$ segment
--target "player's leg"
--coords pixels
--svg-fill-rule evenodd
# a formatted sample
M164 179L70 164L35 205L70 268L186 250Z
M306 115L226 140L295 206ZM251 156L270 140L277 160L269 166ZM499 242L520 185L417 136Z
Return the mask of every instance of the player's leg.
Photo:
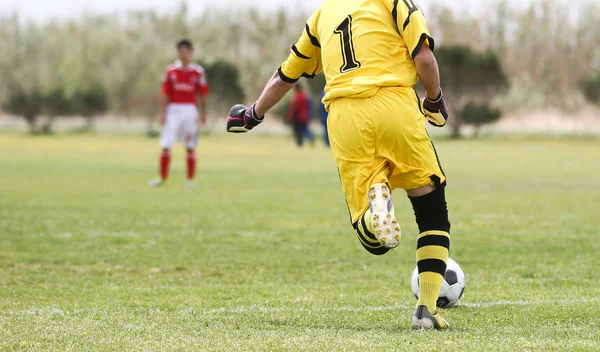
M381 255L398 246L401 239L401 228L396 218L390 189L387 183L375 183L368 190L369 206L357 222L353 224L359 239L364 248L372 254Z
M357 234L359 241L365 250L374 255L382 255L387 253L391 249L384 247L374 234L371 223L371 214L367 215L368 212L365 212L358 222L353 223L353 227Z
M176 138L179 125L178 117L172 107L167 107L166 120L164 125L161 130L160 144L162 149L159 160L159 177L149 181L148 185L151 187L160 187L168 180L171 157L170 150Z
M445 191L446 180L432 143L427 135L425 139L421 133L417 132L413 136L414 138L411 143L413 153L407 158L407 163L415 168L412 172L405 175L403 182L406 186L408 196L411 201L419 231L416 254L416 260L419 273L419 297L416 310L411 322L414 328L439 329L445 329L449 327L448 322L439 314L436 305L446 269L451 240L450 235L450 227Z
M344 99L335 102L332 106L328 124L332 151L334 155L339 172L342 185L350 213L353 226L363 247L372 254L381 255L398 245L400 240L400 228L395 217L387 176L389 169L386 160L376 156L375 143L372 120L373 116L373 109L367 100Z
M165 147L162 151L160 159L160 172L161 180L165 181L168 179L170 163L171 159L170 149L166 148Z
M310 128L310 122L308 122L304 124L304 135L307 140L311 146L314 146L315 142L315 138L313 133L311 129Z
M427 328L445 328L449 326L437 312L436 303L445 271L450 243L450 226L444 191L445 177L439 164L435 150L426 131L424 118L416 94L412 89L396 88L380 89L378 97L389 101L390 113L381 114L377 121L378 150L381 156L385 157L390 165L390 186L406 189L414 210L420 234L418 240L416 256L419 273L420 293L417 310L413 319L413 326Z
M187 150L186 158L187 178L186 186L190 188L195 187L194 180L196 173L196 155L195 150L198 144L199 135L198 112L195 106L191 106L186 110L185 122L183 126L183 141Z
M165 184L168 178L170 162L171 158L170 149L166 148L163 148L160 155L159 162L159 175L157 178L153 179L148 182L149 187L159 187Z
M305 133L304 125L301 121L298 121L294 122L294 127L297 145L300 147L302 147L304 143Z
M330 146L328 130L327 124L327 120L325 118L323 121L323 129L324 127L323 134L323 141L326 147L328 147Z
M430 185L407 191L410 200L412 204L420 234L417 241L416 261L419 273L419 298L417 304L417 309L411 321L414 328L447 328L448 324L437 312L436 304L442 284L447 263L450 244L450 225L445 195L445 187L439 184L436 186Z
M187 149L187 156L186 160L187 168L187 184L186 182L187 187L195 187L195 184L193 182L195 177L196 169L196 157L195 150L193 149Z

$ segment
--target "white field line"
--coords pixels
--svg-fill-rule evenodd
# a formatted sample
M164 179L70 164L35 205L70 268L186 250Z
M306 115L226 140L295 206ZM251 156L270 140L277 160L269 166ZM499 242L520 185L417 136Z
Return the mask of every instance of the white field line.
M285 312L291 311L296 312L367 312L386 311L414 309L415 305L403 305L376 306L352 307L353 306L333 307L280 307L254 306L231 308L221 308L208 311L204 313L213 314L247 313L256 312L262 312L266 313ZM482 308L504 306L522 306L545 305L555 306L558 305L565 305L582 304L600 302L600 297L594 298L569 299L555 300L514 301L503 300L499 301L458 303L457 307L476 308Z
M225 307L216 309L206 310L197 310L191 307L178 310L177 313L184 315L223 315L249 313L268 313L289 312L308 313L331 312L370 312L404 310L410 310L414 309L414 305L401 305L373 306L365 306L355 307L351 306L331 307L273 307L261 305L253 305L229 308ZM593 298L567 299L555 300L509 301L505 300L482 302L472 302L459 303L456 307L475 308L484 308L508 306L523 306L546 305L555 307L561 305L565 306L577 304L597 303L600 302L600 297ZM99 314L103 315L122 314L129 314L138 312L138 310L130 310L110 311L105 309L91 308L80 308L69 310L65 310L53 307L45 308L34 308L17 311L7 311L0 315L17 316L61 316L78 315ZM148 308L143 310L149 314L156 315L167 314L170 312L159 309Z
M600 302L600 297L593 298L568 299L550 300L521 301L506 301L502 300L500 301L464 303L459 303L459 306L470 308L483 308L487 307L508 306L520 306L543 305L547 305L551 306L562 305L583 304Z
M206 314L224 314L243 313L260 312L265 313L288 312L304 312L308 313L313 312L351 312L374 311L385 311L396 310L411 309L415 306L401 305L392 305L388 306L376 306L354 307L350 306L336 307L280 307L256 306L229 308L221 308L205 311Z

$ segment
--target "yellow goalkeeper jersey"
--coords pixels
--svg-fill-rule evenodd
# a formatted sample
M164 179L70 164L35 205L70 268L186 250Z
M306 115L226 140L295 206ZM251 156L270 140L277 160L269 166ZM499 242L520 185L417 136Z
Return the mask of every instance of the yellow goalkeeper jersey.
M284 81L295 82L301 77L311 78L323 71L326 79L324 103L327 109L332 100L343 97L363 98L375 95L380 87L413 87L419 81L413 59L424 43L433 50L434 42L429 33L422 11L412 0L326 0L310 17L300 38L292 47L289 57L279 68L279 75Z

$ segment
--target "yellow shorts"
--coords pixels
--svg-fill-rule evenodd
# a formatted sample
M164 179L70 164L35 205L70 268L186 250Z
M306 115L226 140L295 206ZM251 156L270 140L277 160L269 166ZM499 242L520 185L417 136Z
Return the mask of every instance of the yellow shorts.
M400 188L408 190L432 184L444 183L446 179L439 163L436 152L425 128L425 117L421 111L418 98L413 88L392 87L380 89L373 97L357 99L353 98L339 98L331 103L328 124L330 143L340 175L343 189L353 223L359 220L369 206L367 194L370 187L377 183L388 183L392 189Z

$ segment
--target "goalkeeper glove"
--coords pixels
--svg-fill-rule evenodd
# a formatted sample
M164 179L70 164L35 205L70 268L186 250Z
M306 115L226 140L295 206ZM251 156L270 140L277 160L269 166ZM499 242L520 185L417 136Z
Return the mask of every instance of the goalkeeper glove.
M438 127L442 127L445 125L448 118L448 110L444 100L443 95L441 88L439 95L436 99L430 99L427 95L423 100L423 106L428 122L432 125Z
M227 120L227 131L233 133L243 133L247 132L251 130L258 125L263 122L264 116L260 117L256 116L255 108L255 104L249 108L241 104L237 104L231 108Z

